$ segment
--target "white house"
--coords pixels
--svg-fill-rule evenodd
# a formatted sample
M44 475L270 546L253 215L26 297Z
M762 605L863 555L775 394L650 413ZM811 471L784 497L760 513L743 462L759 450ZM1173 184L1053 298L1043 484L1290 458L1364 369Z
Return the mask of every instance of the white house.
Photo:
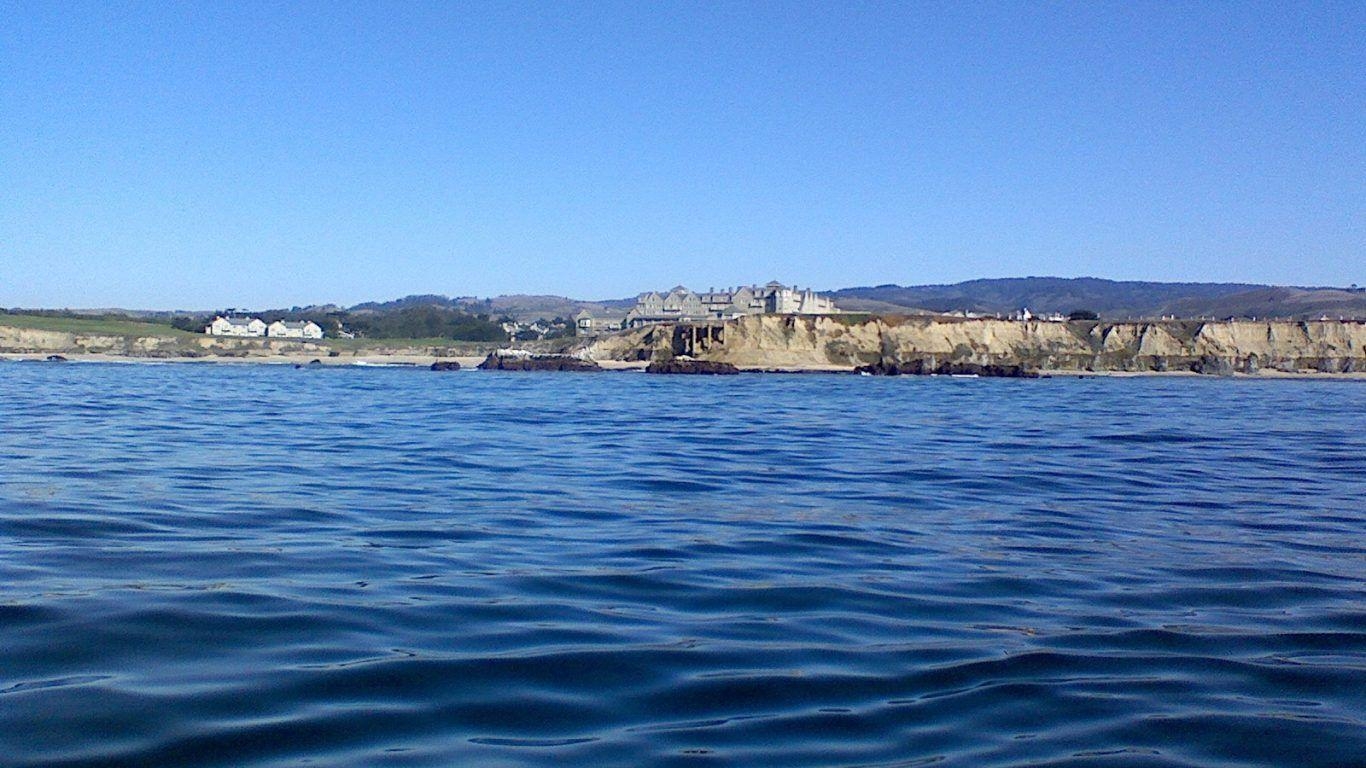
M248 318L226 317L217 316L205 329L205 333L209 335L222 336L259 337L266 335L267 327L265 323L258 318Z
M321 327L311 321L289 321L277 320L269 325L266 330L266 335L270 337L289 338L322 339L324 334Z
M618 331L624 327L626 322L626 314L621 312L605 312L595 315L585 309L576 314L574 319L578 335L589 336Z

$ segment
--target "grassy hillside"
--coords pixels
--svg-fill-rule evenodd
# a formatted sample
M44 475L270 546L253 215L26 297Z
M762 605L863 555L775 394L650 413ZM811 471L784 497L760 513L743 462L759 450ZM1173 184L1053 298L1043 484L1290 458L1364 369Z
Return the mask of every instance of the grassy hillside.
M144 322L119 318L94 318L62 317L41 315L0 313L0 326L80 334L141 337L150 336L185 337L197 335L173 327L168 324Z

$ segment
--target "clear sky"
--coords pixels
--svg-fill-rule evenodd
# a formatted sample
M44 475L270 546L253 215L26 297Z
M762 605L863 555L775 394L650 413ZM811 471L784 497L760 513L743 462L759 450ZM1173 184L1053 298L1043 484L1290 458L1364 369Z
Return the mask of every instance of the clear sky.
M1034 275L1341 285L1366 282L1366 3L1144 2L620 2L319 2L28 3L0 0L0 306L200 308L358 302L410 294L558 293L584 298L620 297L682 283L698 288L777 280L820 288Z

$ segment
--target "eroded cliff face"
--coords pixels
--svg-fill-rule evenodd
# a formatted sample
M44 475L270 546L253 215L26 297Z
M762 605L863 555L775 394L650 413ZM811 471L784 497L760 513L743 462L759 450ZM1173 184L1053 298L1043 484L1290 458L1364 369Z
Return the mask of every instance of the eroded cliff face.
M858 321L837 317L751 316L709 325L653 326L594 341L586 352L595 359L642 360L684 355L751 368L923 364L930 369L942 363L1020 366L1032 370L1192 371L1210 373L1250 372L1265 368L1292 371L1349 372L1366 370L1366 324L1323 321L1097 323L876 317Z

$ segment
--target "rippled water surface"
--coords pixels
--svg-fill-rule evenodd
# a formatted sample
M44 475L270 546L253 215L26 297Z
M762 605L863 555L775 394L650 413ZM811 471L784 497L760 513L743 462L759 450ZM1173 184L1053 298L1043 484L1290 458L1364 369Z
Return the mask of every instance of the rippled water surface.
M641 374L436 374L424 370L0 363L0 765L645 765L1361 765L1366 757L1366 386L1362 382L1117 379L1024 381L820 376L652 377Z

